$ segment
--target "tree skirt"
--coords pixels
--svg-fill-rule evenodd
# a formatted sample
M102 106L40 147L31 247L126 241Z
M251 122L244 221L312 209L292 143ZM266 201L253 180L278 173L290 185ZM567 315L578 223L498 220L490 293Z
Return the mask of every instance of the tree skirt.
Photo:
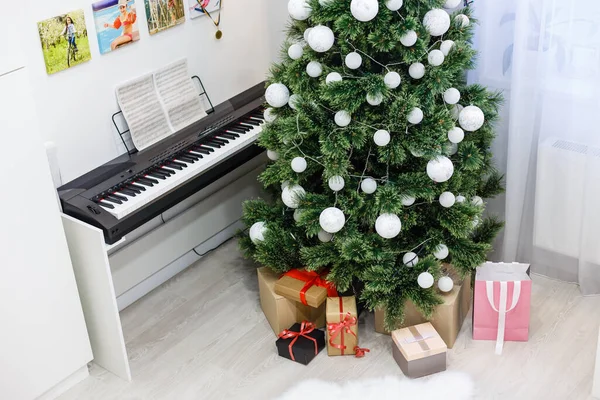
M474 388L472 379L466 374L458 372L445 372L424 378L413 380L401 376L397 377L391 376L380 378L350 381L341 384L316 380L308 380L300 383L281 396L276 400L303 400L315 398L354 400L388 400L408 399L431 400L472 400Z

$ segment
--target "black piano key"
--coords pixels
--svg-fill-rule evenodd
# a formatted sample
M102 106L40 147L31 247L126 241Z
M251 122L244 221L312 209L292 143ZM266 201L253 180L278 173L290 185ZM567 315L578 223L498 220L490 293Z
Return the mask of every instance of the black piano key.
M107 196L108 197L113 197L118 199L122 201L126 201L128 200L126 196L120 195L116 193L112 193Z
M198 157L200 159L204 158L203 157L201 154L197 154L199 153L197 150L193 149L189 150L188 150L186 154L192 155Z
M117 204L122 204L123 202L119 199L115 197L113 197L109 195L108 195L102 200L104 201L108 201Z
M244 124L249 124L254 126L258 126L261 124L257 121L254 121L250 118L243 121Z
M212 137L214 138L209 139L215 142L220 143L223 145L225 145L229 143L229 141L225 139L221 139L216 137Z
M154 173L162 175L166 177L170 177L174 172L172 173L169 171L160 167L152 171Z
M136 193L135 191L125 188L122 188L119 192L132 197L134 197L140 192Z
M183 167L179 164L181 163L174 164L174 162L172 163L167 163L165 166L169 168L172 168L178 170L183 170Z
M192 158L188 156L182 155L176 157L178 158L176 159L180 160L184 162L191 163L191 164L195 163L196 159Z
M244 125L240 123L235 126L235 129L241 130L245 133L250 131L253 129L250 126Z
M234 140L238 138L239 136L238 134L226 133L221 133L216 136L221 137L227 139Z
M202 158L200 155L196 155L188 152L183 152L185 153L181 153L181 157L182 156L193 159L193 160L197 161Z
M147 189L143 186L139 185L136 183L132 183L127 186L133 190L144 191Z
M177 165L181 167L182 168L187 168L188 166L187 164L173 160L169 164L173 165Z
M202 144L205 146L206 146L214 148L221 148L222 146L222 144L211 141L207 141Z
M164 175L159 173L155 171L151 171L153 172L149 172L147 175L157 179L166 180L167 175ZM155 183L159 183L158 181Z
M111 204L107 203L103 201L97 201L96 203L101 206L108 209L114 209L114 206Z
M158 169L160 170L158 171L163 172L168 174L168 176L174 175L177 172L173 169L175 168L171 168L168 166L164 165Z
M210 149L210 150L206 148L198 146L195 146L193 149L193 151L207 155L213 151L215 150Z
M226 131L233 132L241 134L246 134L244 133L248 132L240 128L234 127L229 127L231 128L226 128Z
M146 174L147 175L142 178L139 178L138 181L141 184L151 187L159 183L159 182L154 179L150 177Z

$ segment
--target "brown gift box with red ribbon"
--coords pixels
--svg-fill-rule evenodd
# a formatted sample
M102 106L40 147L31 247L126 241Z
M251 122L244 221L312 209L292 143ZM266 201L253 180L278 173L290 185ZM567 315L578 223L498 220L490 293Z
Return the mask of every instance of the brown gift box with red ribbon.
M325 335L323 331L317 330L314 324L305 320L302 324L296 323L289 329L282 331L278 336L279 338L276 343L279 355L290 360L306 365L325 347Z
M364 350L358 348L358 320L356 300L353 295L348 297L331 297L327 298L326 308L327 334L327 350L329 356L348 355L355 355L358 350Z
M317 308L323 304L328 296L332 297L339 296L333 284L324 279L328 272L324 272L320 274L316 272L299 269L295 269L287 272L275 283L275 293L291 300L301 302L302 304Z

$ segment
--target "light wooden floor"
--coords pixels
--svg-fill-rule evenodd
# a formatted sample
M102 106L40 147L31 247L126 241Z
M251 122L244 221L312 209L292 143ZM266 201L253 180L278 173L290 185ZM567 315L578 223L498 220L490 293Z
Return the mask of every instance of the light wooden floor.
M324 351L307 367L276 356L275 337L261 312L254 266L242 258L235 241L231 241L121 313L134 381L125 382L96 366L91 367L91 377L62 396L62 400L157 399L271 399L290 385L307 378L319 378L338 381L402 373L391 358L390 337L373 332L373 314L362 315L359 330L360 344L372 350L363 360L349 357L328 357ZM470 337L470 316L466 321L455 348L448 353L448 369L468 372L476 382L478 399L589 399L600 316L600 297L582 298L576 286L535 276L532 304L531 337L529 343L506 343L503 356L495 356L493 342L473 341Z

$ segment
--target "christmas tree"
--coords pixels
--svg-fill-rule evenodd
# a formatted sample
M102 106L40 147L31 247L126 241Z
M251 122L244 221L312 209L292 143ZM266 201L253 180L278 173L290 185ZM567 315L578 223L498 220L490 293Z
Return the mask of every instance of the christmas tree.
M244 205L244 220L251 231L239 242L248 256L280 273L295 268L328 272L327 279L346 292L356 280L365 284L359 296L369 309L385 307L388 328L403 317L403 305L408 298L429 317L440 300L434 281L443 277L442 262L451 264L465 276L484 261L494 238L503 225L496 218L483 218L484 199L502 193L502 177L493 166L490 147L494 138L493 125L502 96L477 85L466 84L466 70L473 68L476 53L470 45L474 24L468 7L450 14L445 8L459 7L461 0L351 0L290 0L287 7L292 17L282 55L282 61L272 67L265 96L269 105L264 114L267 124L258 140L272 161L259 178L274 200L251 200ZM446 277L438 286L445 291L451 283Z

